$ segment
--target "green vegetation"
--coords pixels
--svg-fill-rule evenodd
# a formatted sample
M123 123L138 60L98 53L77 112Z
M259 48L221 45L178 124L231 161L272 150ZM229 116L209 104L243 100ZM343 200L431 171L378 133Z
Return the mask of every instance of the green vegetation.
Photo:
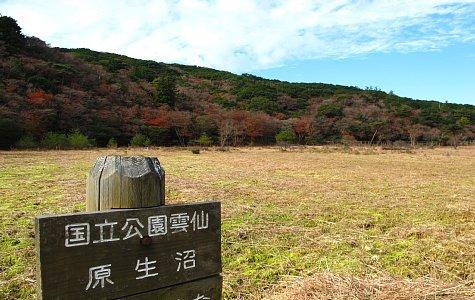
M36 148L39 146L36 140L30 135L25 135L27 136L22 136L17 142L14 146L20 149L29 149Z
M41 89L45 91L46 92L57 93L57 88L56 83L55 83L48 79L40 75L34 75L28 78L28 83L32 84L35 88Z
M10 17L6 16L0 16L0 41L4 41L6 46L7 50L12 53L17 52L24 46L25 41L25 37L21 32L21 28L18 24L16 20Z
M245 105L244 103L244 108L247 110L264 112L268 114L273 114L279 111L279 107L275 101L272 101L265 97L261 96L251 98Z
M151 143L150 139L146 136L140 133L138 133L131 139L130 144L131 146L140 147L147 147L151 145Z
M0 149L7 149L17 141L21 136L21 134L22 130L18 127L17 122L9 118L5 118L0 115Z
M107 148L117 148L118 146L116 139L112 138L110 138L107 144Z
M209 146L213 145L213 140L205 133L203 133L196 141L197 144L201 146Z
M343 116L343 111L342 107L334 104L323 104L317 108L317 116L323 116L328 118L332 118L339 117Z
M78 131L74 131L74 132L68 135L68 144L71 148L76 149L85 149L91 146L91 142L88 138L88 137Z
M163 63L158 63L158 62L135 59L121 55L103 52L91 51L93 50L82 48L76 49L61 49L62 51L72 53L78 57L88 62L100 64L109 71L115 73L119 70L132 67L133 69L132 76L134 80L144 79L151 82L163 72L168 72L171 70Z
M75 131L67 135L60 133L48 132L41 141L41 145L45 148L50 149L84 149L89 148L92 144L88 137L78 131Z
M295 134L291 128L287 128L285 129L284 129L277 134L275 138L278 143L291 144L295 143L297 140L297 138Z
M41 142L42 146L48 149L65 149L69 146L68 143L69 142L66 134L50 132L48 132L44 137Z
M170 107L174 107L176 103L177 98L176 83L176 78L174 75L167 72L153 81L152 83L155 89L156 94L155 95L155 99L157 103L170 105Z

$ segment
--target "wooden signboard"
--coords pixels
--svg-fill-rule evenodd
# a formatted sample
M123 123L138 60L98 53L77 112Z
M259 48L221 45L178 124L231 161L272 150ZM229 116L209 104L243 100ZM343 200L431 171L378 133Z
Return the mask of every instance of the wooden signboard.
M202 300L221 299L222 289L222 278L219 274L211 277L173 286L131 296L120 299L135 300L147 300L151 299L158 300L168 300L183 299Z
M38 257L38 267L39 297L43 299L115 299L120 298L147 299L147 295L154 299L220 299L221 291L221 270L220 223L220 202L206 202L196 204L174 205L135 209L126 209L52 216L36 217L36 233Z

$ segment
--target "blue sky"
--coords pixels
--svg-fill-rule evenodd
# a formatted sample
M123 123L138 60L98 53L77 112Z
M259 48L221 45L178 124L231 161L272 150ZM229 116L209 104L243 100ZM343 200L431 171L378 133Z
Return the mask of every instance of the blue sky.
M398 95L420 99L454 102L475 105L475 43L467 43L445 47L436 51L421 51L406 53L373 53L356 57L341 59L321 59L296 61L282 67L256 71L255 74L262 77L297 82L326 82L337 84L356 86L363 88L372 86L377 87L387 92L392 91Z
M48 0L0 0L0 13L17 19L25 34L37 36L54 46L71 48L82 47L122 54L133 57L168 62L205 66L237 73L252 73L263 77L302 82L320 82L360 86L376 86L386 91L413 98L475 104L475 6L475 0L290 0L286 1L220 0L211 1L199 0L103 0L99 1L85 0L54 1Z

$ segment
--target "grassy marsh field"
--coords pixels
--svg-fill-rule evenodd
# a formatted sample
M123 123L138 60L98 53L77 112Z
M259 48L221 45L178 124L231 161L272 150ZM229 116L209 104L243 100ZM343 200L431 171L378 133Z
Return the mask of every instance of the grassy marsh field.
M87 173L98 156L110 154L157 156L166 171L166 203L190 202L208 199L222 200L222 235L224 294L225 299L303 299L333 297L384 299L397 296L436 299L461 299L475 297L475 146L457 148L444 148L403 151L364 148L316 147L283 149L279 148L241 148L228 151L204 150L197 156L189 150L169 148L66 151L0 152L0 299L29 299L35 297L35 257L33 219L35 215L85 211L85 181Z

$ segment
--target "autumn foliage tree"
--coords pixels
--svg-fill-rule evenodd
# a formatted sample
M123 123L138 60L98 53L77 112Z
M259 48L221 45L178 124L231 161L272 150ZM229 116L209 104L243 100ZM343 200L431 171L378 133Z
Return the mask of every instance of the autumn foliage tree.
M307 115L297 119L293 125L293 129L298 138L299 143L303 143L307 141L308 141L309 138L315 134L315 121L313 116L309 116Z
M249 74L238 75L208 68L141 60L110 53L98 52L87 49L68 49L50 48L47 43L37 38L24 36L16 21L3 15L0 19L0 117L0 147L9 148L21 140L23 144L30 139L40 142L51 132L58 136L67 135L78 129L86 136L94 140L96 146L106 146L112 138L120 146L127 146L138 133L153 145L187 145L205 137L221 146L260 145L276 143L276 135L284 129L285 134L293 132L299 144L314 144L348 142L391 143L400 141L413 143L422 142L457 145L475 140L475 106L429 101L419 101L386 93L376 88L362 89L355 87L318 83L294 83L265 79Z
M49 93L45 93L44 91L40 90L35 90L37 91L32 91L27 93L27 102L30 104L37 106L46 106L51 103L52 99L53 99L53 95Z

